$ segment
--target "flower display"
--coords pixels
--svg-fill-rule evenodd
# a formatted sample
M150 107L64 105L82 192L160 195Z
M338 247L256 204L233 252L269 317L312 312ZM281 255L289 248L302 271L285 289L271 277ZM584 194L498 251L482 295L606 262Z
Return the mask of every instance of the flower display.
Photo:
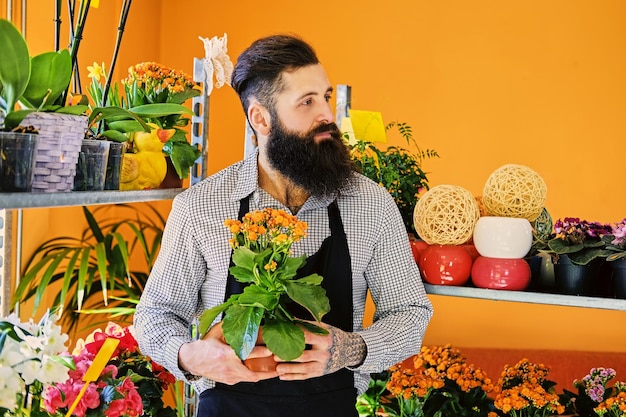
M611 387L607 385L616 375L616 371L612 368L597 367L599 368L592 368L586 376L579 380L575 380L573 384L576 392L564 390L560 401L566 405L566 411L574 415L587 416L599 416L622 417L626 416L626 385L622 382L617 382Z
M48 312L37 324L31 319L27 322L20 322L19 318L14 314L2 319L0 325L0 416L40 416L41 394L47 385L66 380L73 364L65 346L69 336L61 332L61 327L56 324L57 316Z
M319 334L327 334L326 330L300 317L295 317L287 305L294 302L308 311L313 319L319 322L330 309L329 301L321 285L322 277L316 273L300 278L296 277L297 270L305 263L306 255L292 257L292 245L306 236L307 223L282 210L267 208L247 213L242 220L226 219L225 225L233 235L229 242L233 250L231 273L235 279L247 285L241 294L234 294L224 303L205 311L200 317L199 328L201 335L205 334L218 315L224 312L223 325L224 338L241 359L245 359L254 347L261 327L263 340L269 350L284 360L292 360L300 356L305 348L303 327Z
M620 382L616 382L613 387L613 394L607 398L594 409L598 416L617 417L622 417L626 416L626 383Z
M497 383L498 393L494 400L494 406L506 415L514 417L542 417L557 414L562 414L566 408L559 402L559 397L554 391L555 383L547 379L550 368L542 364L535 364L524 358L513 366L507 365Z
M603 237L611 233L611 226L570 217L562 219L558 219L554 224L554 238L548 241L548 249L544 251L558 257L558 255L567 255L574 264L581 265L587 264L595 259L608 256L610 253L605 247L605 243Z
M125 328L110 322L104 331L96 330L85 339L78 341L72 355L76 368L69 372L69 378L46 387L43 393L45 409L54 416L65 416L79 395L85 383L83 379L98 352L107 338L114 338L120 341L96 382L89 382L71 415L79 417L105 416L110 417L126 417L143 416L176 417L176 412L170 407L164 407L162 395L175 380L173 375L139 351L138 345L132 332L132 326Z
M152 147L159 153L169 157L179 177L186 178L189 174L189 169L201 154L198 148L187 141L187 132L183 129L189 125L192 111L183 105L188 99L200 95L201 91L191 77L182 71L170 68L155 62L142 62L129 67L128 76L121 81L122 87L117 83L111 83L110 94L106 94L105 82L108 78L104 65L95 62L88 68L91 81L87 91L94 104L90 118L90 124L93 136L103 136L111 140L129 143L129 151L135 153L140 151L134 138L138 134L145 132L150 133L156 129L167 130L171 129L172 134ZM103 126L98 125L99 120L103 122Z
M614 261L626 257L626 218L621 220L621 221L611 225L611 232L603 238L606 244L606 249L612 253L606 257L607 261Z
M472 364L468 364L458 349L446 346L423 346L419 354L414 357L414 362L412 367L404 363L398 364L389 369L386 385L387 393L383 395L375 394L376 401L370 401L367 396L380 391L379 385L375 380L370 386L369 394L361 396L357 406L361 415L410 416L487 416L494 411L493 402L487 395L496 388L491 379L479 368Z

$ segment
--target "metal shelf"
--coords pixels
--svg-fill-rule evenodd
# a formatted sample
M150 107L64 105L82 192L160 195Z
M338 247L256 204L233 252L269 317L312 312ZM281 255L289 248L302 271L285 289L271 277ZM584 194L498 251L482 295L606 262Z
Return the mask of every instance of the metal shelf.
M495 301L504 301L528 303L587 308L626 311L626 300L618 299L568 295L522 291L515 291L475 288L471 287L424 284L425 289L428 294L461 297L483 299Z
M53 207L74 206L127 203L166 200L171 199L184 190L183 188L175 188L171 189L140 190L126 191L100 191L96 192L82 191L59 193L0 193L0 210L5 209L19 209Z

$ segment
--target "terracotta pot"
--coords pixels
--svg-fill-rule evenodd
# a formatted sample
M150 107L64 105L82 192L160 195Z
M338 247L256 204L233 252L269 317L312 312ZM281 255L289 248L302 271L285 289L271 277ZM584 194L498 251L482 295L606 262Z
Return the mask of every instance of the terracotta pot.
M256 358L249 358L244 360L244 365L250 370L259 372L274 371L276 370L277 363L274 359L272 354L272 356Z
M273 355L265 357L253 358L248 358L243 360L244 365L249 369L253 371L262 372L271 371L275 371L277 363L274 359ZM256 344L258 346L265 346L262 336L262 327L258 334Z

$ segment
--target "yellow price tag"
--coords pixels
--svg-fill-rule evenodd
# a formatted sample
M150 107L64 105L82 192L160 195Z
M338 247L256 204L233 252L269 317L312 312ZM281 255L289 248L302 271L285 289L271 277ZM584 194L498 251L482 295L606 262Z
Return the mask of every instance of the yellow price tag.
M90 382L95 382L100 375L116 349L120 341L119 339L111 338L107 338L96 355L91 365L87 370L83 378L84 384L81 390L72 405L67 412L66 417L70 417L84 394Z

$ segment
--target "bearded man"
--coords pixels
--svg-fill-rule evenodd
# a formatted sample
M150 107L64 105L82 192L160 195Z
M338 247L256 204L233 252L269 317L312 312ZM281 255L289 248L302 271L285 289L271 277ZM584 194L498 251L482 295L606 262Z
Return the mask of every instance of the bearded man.
M356 396L368 389L369 373L380 372L418 352L433 308L426 296L398 208L386 190L353 170L349 152L335 123L331 103L333 88L312 47L295 35L275 35L257 40L239 56L230 81L241 101L247 120L256 136L258 147L250 156L182 192L176 197L165 229L161 249L135 313L136 334L141 350L179 378L193 385L199 396L197 417L321 416L356 417ZM266 207L288 211L308 223L308 236L293 245L293 256L307 255L307 272L321 274L331 309L322 321L328 335L314 334L304 329L307 348L300 357L287 363L275 357L279 363L273 371L254 371L245 366L229 345L224 342L221 322L214 325L202 339L193 340L189 330L196 316L242 290L241 285L229 273L232 251L228 243L230 236L223 222ZM368 289L376 308L372 326L362 328ZM257 345L249 357L271 356L269 349Z

